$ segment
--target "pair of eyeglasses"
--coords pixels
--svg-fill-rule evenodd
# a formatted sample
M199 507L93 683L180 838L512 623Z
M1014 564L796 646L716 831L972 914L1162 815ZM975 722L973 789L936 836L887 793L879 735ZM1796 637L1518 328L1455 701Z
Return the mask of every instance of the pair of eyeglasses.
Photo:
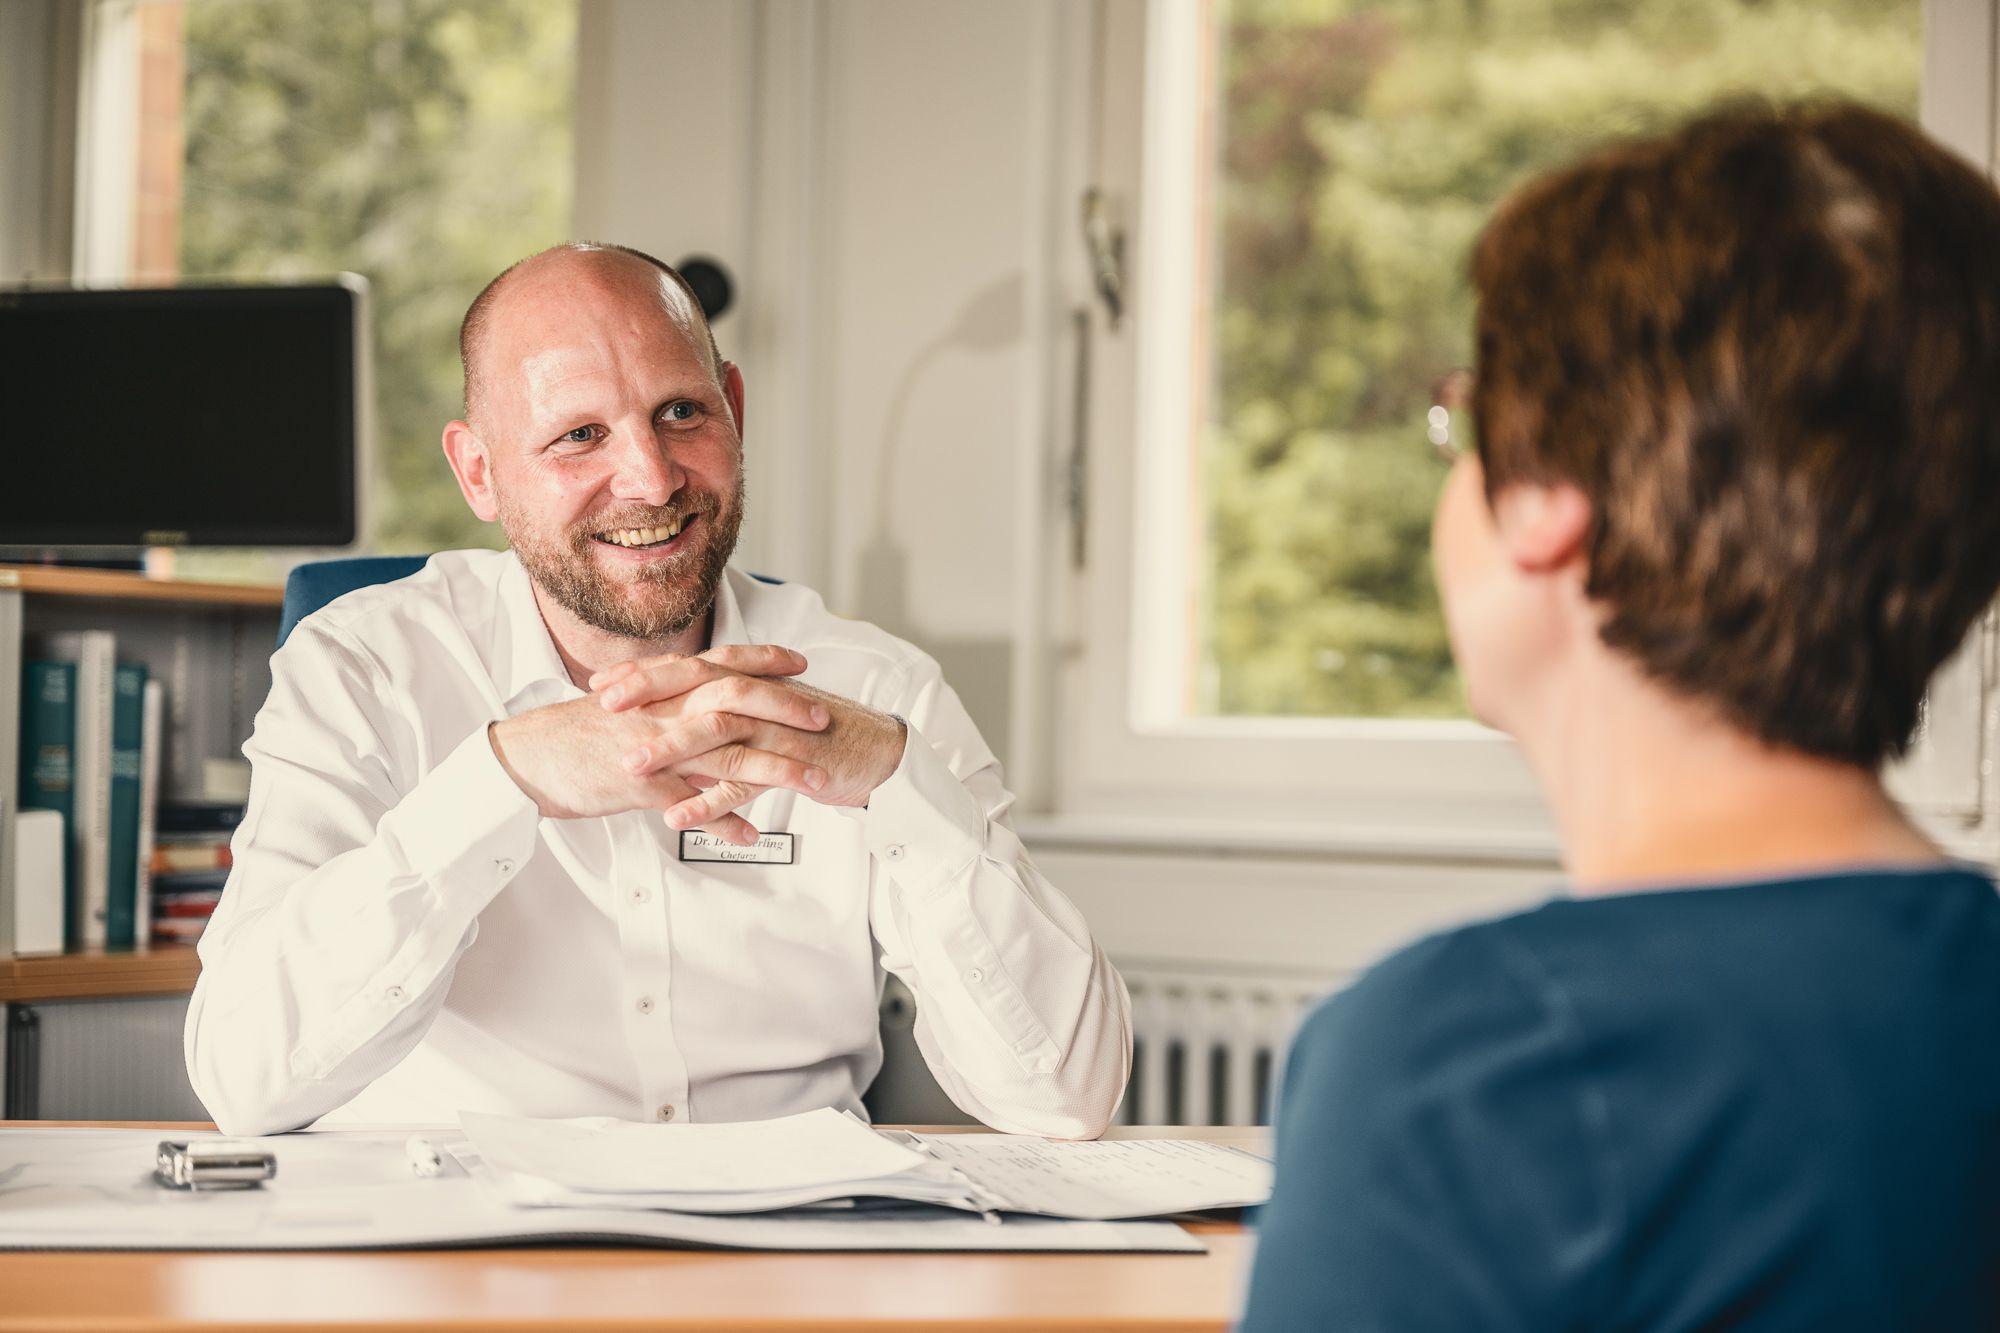
M1446 466L1454 464L1462 453L1471 447L1470 408L1474 378L1471 370L1460 368L1445 373L1433 385L1430 405L1426 417L1426 438L1435 457Z

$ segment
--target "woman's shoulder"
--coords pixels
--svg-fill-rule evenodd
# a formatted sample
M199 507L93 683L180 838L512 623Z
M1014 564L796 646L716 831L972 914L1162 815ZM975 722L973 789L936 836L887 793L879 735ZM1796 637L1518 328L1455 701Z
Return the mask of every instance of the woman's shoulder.
M1298 1033L1295 1049L1309 1060L1365 1061L1371 1068L1415 1075L1478 1047L1531 1057L1581 1054L1593 1036L1601 1040L1655 1021L1726 1020L1713 987L1720 976L1739 1000L1769 977L1773 957L1788 959L1781 989L1786 995L1819 982L1836 991L1867 975L1883 988L1902 978L1909 989L1934 988L1967 973L1986 974L2000 958L2000 898L1991 879L1974 868L1946 865L1923 869L1868 869L1587 897L1559 897L1518 913L1429 935L1389 955L1313 1012Z
M1520 934L1536 914L1532 912L1447 930L1421 938L1379 961L1351 985L1322 1002L1302 1024L1293 1045L1292 1066L1303 1072L1324 1064L1346 1066L1349 1073L1365 1073L1376 1087L1385 1079L1419 1080L1452 1065L1455 1056L1483 1048L1505 1047L1519 1054L1536 1049L1548 1054L1564 1043L1566 1023L1559 989Z

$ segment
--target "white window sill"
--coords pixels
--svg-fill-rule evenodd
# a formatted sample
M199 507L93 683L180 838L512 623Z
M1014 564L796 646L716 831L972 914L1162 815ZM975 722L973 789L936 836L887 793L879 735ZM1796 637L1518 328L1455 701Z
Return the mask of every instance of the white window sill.
M1016 831L1032 850L1168 856L1211 855L1296 860L1392 861L1559 869L1560 846L1547 830L1504 831L1343 826L1324 822L1248 822L1112 815L1023 814L1013 820Z
M1469 865L1561 870L1561 846L1547 830L1498 831L1348 826L1319 822L1250 822L1114 815L1021 814L1012 821L1016 831L1031 850L1166 857L1197 855L1269 859ZM1993 831L1918 813L1918 822L1950 857L1991 870L2000 867L2000 839Z

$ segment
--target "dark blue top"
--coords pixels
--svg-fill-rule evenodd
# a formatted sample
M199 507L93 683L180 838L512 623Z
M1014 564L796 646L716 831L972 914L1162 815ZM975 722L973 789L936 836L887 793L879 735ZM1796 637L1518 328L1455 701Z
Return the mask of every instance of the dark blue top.
M1245 1325L1249 1330L2000 1329L2000 901L1990 880L1962 869L1867 873L1569 900L1424 940L1385 961L1307 1020L1290 1053L1277 1117L1277 1190L1263 1215Z

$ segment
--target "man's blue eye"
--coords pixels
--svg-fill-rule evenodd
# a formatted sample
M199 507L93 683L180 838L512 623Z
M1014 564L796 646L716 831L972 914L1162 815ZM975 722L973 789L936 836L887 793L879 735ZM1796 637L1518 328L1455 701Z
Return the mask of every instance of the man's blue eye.
M588 443L593 437L593 428L588 426L581 426L566 432L562 439L567 442L576 443Z
M688 420L694 415L697 409L692 402L680 401L669 405L663 412L663 416L671 420Z

